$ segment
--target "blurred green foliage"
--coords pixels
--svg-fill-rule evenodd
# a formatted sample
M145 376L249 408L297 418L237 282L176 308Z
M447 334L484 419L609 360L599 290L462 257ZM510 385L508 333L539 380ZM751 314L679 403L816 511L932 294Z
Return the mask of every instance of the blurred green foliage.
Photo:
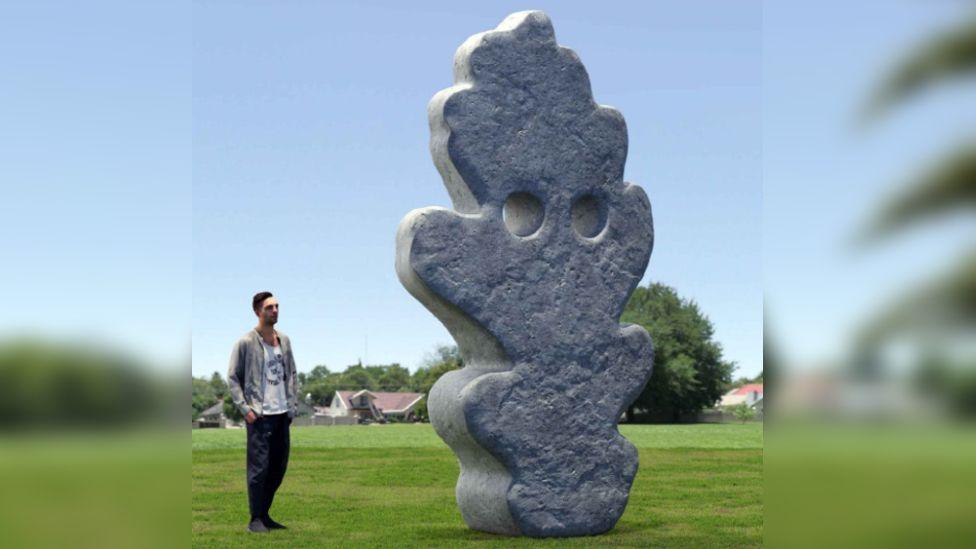
M756 412L752 407L745 403L740 403L735 405L727 407L727 410L737 419L741 422L744 423L755 418L756 416Z
M971 418L976 417L976 360L960 361L954 360L947 357L935 350L930 350L922 360L914 374L915 385L921 393L939 400L945 403L950 414L958 418Z
M881 206L862 235L861 242L866 244L880 241L918 223L961 211L971 213L976 211L976 139L970 138L923 170ZM976 327L976 250L970 249L962 253L963 259L946 274L885 308L868 323L861 335L865 345L875 345L899 333L915 333L936 328ZM976 73L976 13L971 13L968 19L952 28L936 34L909 52L905 57L886 77L868 102L865 120L871 121L932 86Z
M36 339L10 339L0 343L0 384L5 394L0 400L0 429L9 429L113 427L157 419L165 413L169 391L168 380L157 378L145 364L131 356L97 346Z
M68 342L37 337L9 339L0 342L0 383L5 395L0 400L0 529L0 547L155 547L166 548L188 543L185 520L188 497L186 490L188 467L184 431L172 429L185 413L185 389L176 373L151 368L146 362L102 345Z
M876 350L903 336L923 345L934 338L940 339L942 347L973 337L976 324L976 249L964 248L972 243L964 242L960 260L943 274L895 299L871 317L860 332L855 353L871 360L861 361L854 367L866 367L876 376L880 367ZM976 135L967 140L932 163L881 205L861 237L861 244L871 244L892 236L919 223L945 217L958 212L976 213ZM872 121L929 88L949 81L976 74L976 12L970 12L968 19L930 37L913 49L888 73L867 104L865 120ZM919 369L915 377L930 397L947 402L948 408L958 416L976 417L974 390L974 363L971 351L963 367L951 368L923 356L915 366Z

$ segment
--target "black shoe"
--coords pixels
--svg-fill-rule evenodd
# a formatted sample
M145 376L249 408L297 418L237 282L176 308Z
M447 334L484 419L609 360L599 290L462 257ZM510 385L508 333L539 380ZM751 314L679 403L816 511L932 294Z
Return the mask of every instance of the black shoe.
M269 515L265 515L262 519L264 526L268 529L286 529L287 527L271 519Z
M269 528L259 519L252 519L248 526L248 531L255 533L269 533Z

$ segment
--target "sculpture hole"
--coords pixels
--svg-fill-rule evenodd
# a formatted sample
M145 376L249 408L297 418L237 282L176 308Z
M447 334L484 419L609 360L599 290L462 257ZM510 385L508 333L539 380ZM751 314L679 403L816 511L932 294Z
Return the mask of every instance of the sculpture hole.
M541 201L530 193L522 192L510 194L503 207L503 220L509 231L518 236L523 237L533 234L541 227L544 216L544 209Z
M585 238L592 238L598 235L603 229L607 220L607 214L604 202L592 194L588 194L577 199L573 204L571 208L571 215L572 225L575 231L581 236Z

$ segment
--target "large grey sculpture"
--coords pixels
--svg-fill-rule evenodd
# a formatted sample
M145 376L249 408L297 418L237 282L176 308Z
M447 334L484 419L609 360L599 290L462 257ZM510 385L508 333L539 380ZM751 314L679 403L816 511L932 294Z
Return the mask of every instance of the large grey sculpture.
M457 51L454 62L455 85L435 95L429 105L432 156L452 199L454 210L432 207L412 211L401 223L397 237L396 270L404 286L444 324L456 340L466 366L445 375L433 386L428 403L432 425L457 455L462 469L455 494L464 519L471 528L495 533L541 537L597 534L611 529L623 513L637 468L637 450L617 432L617 420L650 378L653 348L647 332L637 325L619 325L619 316L646 268L654 238L649 201L640 187L622 182L628 135L620 112L594 103L587 73L575 52L557 45L549 18L538 11L512 14L494 30L472 36Z

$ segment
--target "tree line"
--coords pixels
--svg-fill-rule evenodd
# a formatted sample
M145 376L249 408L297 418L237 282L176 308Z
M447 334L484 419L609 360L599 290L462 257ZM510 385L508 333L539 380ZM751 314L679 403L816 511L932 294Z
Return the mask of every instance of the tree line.
M627 422L673 422L692 421L702 409L714 406L729 388L750 381L762 381L762 374L752 379L742 378L731 381L735 364L723 358L722 347L714 338L714 326L694 301L681 298L673 288L656 282L635 290L621 318L621 322L639 324L649 331L654 344L654 366L651 378L635 402L626 412ZM334 373L325 365L317 365L310 371L297 374L301 398L310 405L329 406L336 390L406 391L429 394L431 387L446 372L463 367L463 360L455 346L438 346L418 370L412 373L399 364L377 365L354 364ZM218 372L210 378L193 378L193 417L221 400L225 401L224 411L230 417L236 417L237 410L230 402L225 381ZM421 417L426 417L426 399L417 411Z

